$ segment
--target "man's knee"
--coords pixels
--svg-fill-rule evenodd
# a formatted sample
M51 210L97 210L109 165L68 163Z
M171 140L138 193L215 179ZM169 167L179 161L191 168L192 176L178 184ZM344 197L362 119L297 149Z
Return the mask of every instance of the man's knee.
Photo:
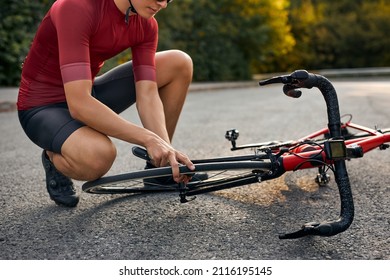
M184 69L185 70L190 70L192 73L193 65L192 58L186 53L182 51L178 50L174 50L175 54L174 52L175 60L173 61L176 61L180 68Z
M64 144L62 148L62 154L67 163L64 167L68 174L71 174L74 179L89 181L99 178L108 172L112 165L116 157L116 147L108 137L86 127L84 127L74 133Z
M92 149L92 150L88 152L87 160L85 168L85 180L89 180L88 181L97 179L101 177L109 171L116 157L117 153L115 145L110 141L104 145L101 145Z
M175 72L183 74L188 73L192 74L193 69L193 65L192 58L186 53L180 50L170 50L165 52L164 56L167 55L167 60L165 61L169 61L168 66L171 66Z

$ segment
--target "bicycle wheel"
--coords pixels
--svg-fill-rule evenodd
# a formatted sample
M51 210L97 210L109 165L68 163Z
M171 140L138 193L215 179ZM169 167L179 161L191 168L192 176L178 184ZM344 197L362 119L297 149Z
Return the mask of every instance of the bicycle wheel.
M221 162L203 163L195 164L196 172L207 172L208 178L204 180L197 180L195 173L184 166L180 166L180 173L194 176L192 181L186 185L188 195L192 195L224 189L258 182L258 176L269 171L272 163L264 161L240 161L236 162L233 161L229 162ZM98 194L150 193L163 192L179 191L179 183L161 185L157 183L150 183L148 179L161 179L163 180L172 176L172 171L170 167L157 168L138 171L110 176L103 177L94 181L87 182L83 184L82 189L84 192ZM146 185L144 180L148 181Z

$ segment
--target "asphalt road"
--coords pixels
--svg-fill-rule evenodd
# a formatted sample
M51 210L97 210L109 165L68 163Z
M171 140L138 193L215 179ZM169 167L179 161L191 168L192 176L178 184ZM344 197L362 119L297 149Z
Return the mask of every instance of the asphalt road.
M191 260L222 259L305 260L390 260L390 150L370 152L362 159L352 161L347 164L355 200L355 219L348 231L332 237L310 237L294 240L278 240L278 234L298 230L303 223L337 218L339 213L339 201L337 188L332 180L330 187L318 188L313 179L317 170L289 173L274 181L214 194L200 195L192 203L180 204L178 196L171 194L147 195L93 195L81 192L80 186L84 182L76 182L81 198L78 208L70 209L57 206L50 200L45 190L44 171L40 162L41 150L31 143L20 128L15 111L0 113L1 136L0 141L0 259L7 260L73 259L80 260L123 260L182 259ZM200 90L189 94L175 137L174 145L194 158L230 155L229 144L224 138L226 129L237 128L240 132L239 143L259 142L276 139L285 140L297 138L327 125L324 102L317 89L305 90L302 99L287 98L281 92L281 86L270 86L265 88L251 87L216 90ZM386 80L373 80L366 82L350 80L334 82L339 95L341 112L354 114L354 123L370 126L390 127L390 82ZM118 148L118 158L109 174L115 174L141 168L145 164L131 155L131 145L115 140ZM124 112L123 117L139 123L134 108ZM14 91L8 90L9 96L14 96Z

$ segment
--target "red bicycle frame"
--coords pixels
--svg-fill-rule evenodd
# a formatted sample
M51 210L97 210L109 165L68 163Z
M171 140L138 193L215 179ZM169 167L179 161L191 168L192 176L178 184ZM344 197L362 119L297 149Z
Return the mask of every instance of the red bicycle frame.
M323 146L317 146L309 144L302 144L291 150L282 156L282 164L285 171L294 171L298 169L306 169L318 166L320 161L327 164L333 164L334 161L328 158L324 150ZM349 122L348 122L340 126L344 129L350 128L370 134L361 138L345 140L345 145L347 149L354 149L358 148L362 151L362 156L366 153L376 148L380 148L384 144L390 141L390 134L384 134L379 131ZM306 136L298 140L297 143L304 143L324 135L329 134L329 130L327 127Z

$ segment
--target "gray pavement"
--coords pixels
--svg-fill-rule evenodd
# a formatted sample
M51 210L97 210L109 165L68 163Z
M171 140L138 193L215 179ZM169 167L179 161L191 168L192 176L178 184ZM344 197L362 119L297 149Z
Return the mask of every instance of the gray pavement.
M305 222L337 218L339 210L338 192L333 181L328 188L320 188L312 181L317 171L311 170L287 174L277 180L208 195L200 195L192 203L180 204L177 196L171 194L127 196L119 195L90 195L80 191L81 182L75 182L82 199L76 209L70 209L56 206L48 197L45 189L44 172L40 162L41 150L32 144L24 134L14 111L0 113L1 136L0 141L0 259L22 260L63 259L123 259L133 260L170 259L211 259L348 260L390 260L390 176L390 163L389 150L382 151L376 150L361 159L349 162L348 167L354 195L356 212L354 222L346 232L330 238L312 237L295 240L280 241L277 234L296 230ZM175 136L174 145L194 158L230 155L229 144L224 138L225 131L233 127L240 130L240 144L277 139L285 140L302 136L326 125L324 102L316 90L306 91L302 99L289 99L282 94L280 85L260 88L249 86L221 90L206 88L189 95ZM353 113L355 122L372 127L390 127L390 82L386 80L368 80L364 82L344 80L335 83L339 96L342 113ZM116 174L142 168L144 164L130 155L131 145L115 140L118 150L118 157L109 174ZM138 124L137 115L133 107L122 115ZM7 92L13 98L14 90Z

